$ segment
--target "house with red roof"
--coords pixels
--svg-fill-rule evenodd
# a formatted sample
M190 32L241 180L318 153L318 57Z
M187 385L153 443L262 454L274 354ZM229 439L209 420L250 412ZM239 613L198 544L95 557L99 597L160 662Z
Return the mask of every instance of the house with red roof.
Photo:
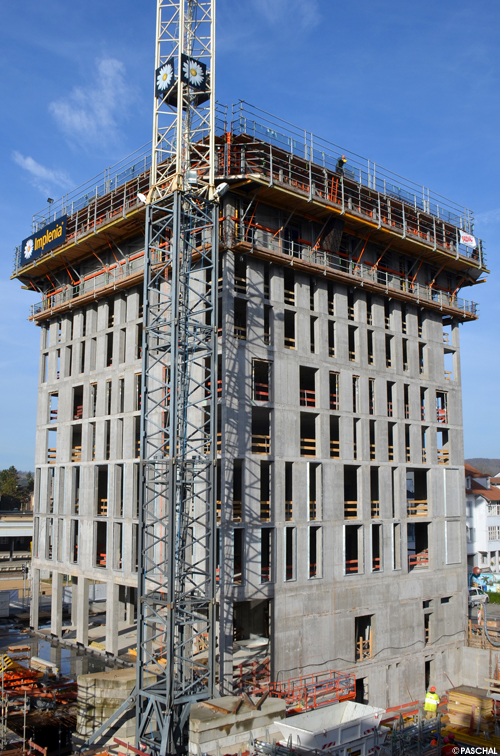
M500 573L500 478L490 476L465 463L466 516L467 550L469 570L476 566L487 572Z

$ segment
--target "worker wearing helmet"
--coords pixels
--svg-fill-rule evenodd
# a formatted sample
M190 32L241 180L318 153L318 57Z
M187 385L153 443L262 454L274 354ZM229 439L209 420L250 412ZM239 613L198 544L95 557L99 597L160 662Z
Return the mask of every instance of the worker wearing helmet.
M436 692L436 688L433 686L431 686L425 697L424 708L426 714L426 718L430 719L436 716L437 709L440 699L439 695Z
M458 752L455 742L455 736L451 732L448 736L443 738L443 745L441 751L442 756L451 756Z
M342 177L344 174L344 166L347 161L345 155L342 155L337 161L336 166L336 170Z

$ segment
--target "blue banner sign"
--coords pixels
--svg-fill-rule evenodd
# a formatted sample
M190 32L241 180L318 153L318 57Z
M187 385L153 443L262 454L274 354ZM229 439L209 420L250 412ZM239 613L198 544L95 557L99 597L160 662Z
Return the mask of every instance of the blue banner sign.
M55 221L49 224L39 231L23 241L21 247L21 266L30 262L56 247L64 244L66 237L66 230L67 214Z

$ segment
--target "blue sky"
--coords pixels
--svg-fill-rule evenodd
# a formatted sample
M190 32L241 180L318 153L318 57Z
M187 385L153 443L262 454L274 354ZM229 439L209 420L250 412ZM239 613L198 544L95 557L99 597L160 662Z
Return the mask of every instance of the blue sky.
M480 304L480 322L461 327L463 396L466 456L500 457L498 377L500 346L496 264L500 226L500 54L500 5L492 0L439 0L352 0L348 3L321 0L217 0L217 96L220 102L236 102L240 98L304 127L475 210L477 235L484 238L491 274L487 283L463 293ZM0 468L12 465L33 470L39 330L27 321L30 303L38 299L10 280L14 247L30 233L32 214L45 207L47 196L56 198L149 141L151 133L156 0L84 0L44 0L26 0L22 3L3 3L0 36L0 142L2 174L0 205L0 319Z

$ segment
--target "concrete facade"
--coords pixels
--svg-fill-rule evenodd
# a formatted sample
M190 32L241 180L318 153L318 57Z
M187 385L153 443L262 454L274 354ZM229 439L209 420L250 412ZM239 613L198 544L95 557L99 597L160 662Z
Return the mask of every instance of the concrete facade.
M245 683L245 666L235 652L235 641L268 640L267 659L259 657L260 679L281 680L331 669L355 672L358 700L385 707L422 696L429 683L447 687L446 673L459 680L466 628L467 582L459 324L468 319L453 298L464 270L481 264L426 249L392 229L384 239L347 212L335 217L330 242L322 239L325 224L305 197L293 200L276 186L253 208L252 176L248 186L225 195L221 208L218 437L219 651L221 694L230 695ZM113 227L113 244L95 227L91 240L71 247L80 285L52 258L66 292L60 300L47 298L33 318L42 327L35 488L34 591L43 575L53 574L52 634L61 635L62 575L72 576L77 642L88 646L89 581L107 584L106 653L117 655L120 622L133 622L137 568L137 539L142 299L140 279L143 210L134 204ZM20 279L40 281L40 270L18 271ZM445 308L432 286L451 295ZM37 606L33 604L31 625L38 625ZM361 256L370 281L360 274ZM89 288L92 275L101 282ZM314 255L321 248L324 264Z

